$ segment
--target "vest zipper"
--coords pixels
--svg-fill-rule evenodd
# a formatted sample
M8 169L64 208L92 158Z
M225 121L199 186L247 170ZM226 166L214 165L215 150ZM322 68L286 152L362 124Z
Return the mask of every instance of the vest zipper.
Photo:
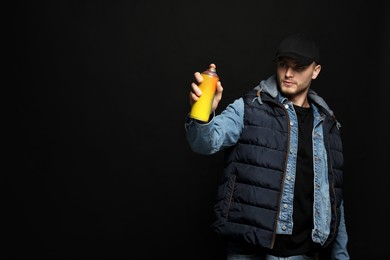
M334 238L337 226L338 220L336 202L336 197L335 186L334 181L335 183L335 178L332 161L330 157L329 137L330 129L335 125L337 121L335 120L334 119L326 130L326 135L327 133L326 140L327 138L326 147L328 164L330 164L328 166L332 176L331 190L333 194L334 200L335 201L331 207L333 209L334 215L334 225L330 234L332 238L333 237ZM330 241L328 238L328 242L324 245L325 246L330 243L329 242Z
M290 120L288 112L284 105L279 103L274 102L276 105L281 107L285 112L287 120L288 133L287 142L287 147L285 159L285 163L284 167L283 176L281 182L281 188L278 203L278 208L274 224L273 235L270 249L273 249L276 237L276 232L277 226L280 210L281 201L282 197L283 189L283 184L285 179L287 166L288 159L288 155L290 148L290 130L291 132Z

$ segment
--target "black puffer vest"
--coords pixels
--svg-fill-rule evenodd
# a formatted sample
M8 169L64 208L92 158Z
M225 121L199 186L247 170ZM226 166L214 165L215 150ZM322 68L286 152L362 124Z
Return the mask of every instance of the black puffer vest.
M244 128L237 144L225 151L225 167L221 183L218 189L216 203L214 208L216 219L211 226L218 235L237 241L244 241L253 245L259 245L266 248L272 248L274 243L276 226L280 203L283 182L285 175L289 142L289 121L287 112L280 102L266 93L261 94L262 102L256 102L256 96L260 93L253 90L243 97L245 106L244 117ZM329 112L318 105L326 116L324 122L324 139L328 157L328 173L330 198L332 207L331 231L327 241L324 246L325 248L335 237L340 220L340 206L342 198L342 170L343 164L342 145L337 121L331 116Z

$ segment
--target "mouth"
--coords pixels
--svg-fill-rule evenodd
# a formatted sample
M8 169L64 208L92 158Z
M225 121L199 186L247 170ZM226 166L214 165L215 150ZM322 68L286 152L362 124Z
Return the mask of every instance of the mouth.
M284 86L285 85L286 87L290 87L296 84L292 81L287 80L283 80L282 82Z

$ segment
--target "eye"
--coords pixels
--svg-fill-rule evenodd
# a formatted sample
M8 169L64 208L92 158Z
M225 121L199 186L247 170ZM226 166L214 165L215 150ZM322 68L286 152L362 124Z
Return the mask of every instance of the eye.
M288 67L288 66L285 62L281 61L279 63L278 61L278 66L282 68L284 68Z
M296 71L302 71L306 69L308 67L306 66L299 65L294 68Z

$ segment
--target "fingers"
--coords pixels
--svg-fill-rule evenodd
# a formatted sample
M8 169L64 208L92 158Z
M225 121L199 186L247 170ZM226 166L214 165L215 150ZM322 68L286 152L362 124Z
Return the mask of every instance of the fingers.
M191 88L190 93L195 94L193 95L199 96L203 93L202 92L198 85L199 84L197 84L193 82L191 85Z
M197 82L193 82L191 83L190 96L190 100L192 101L196 101L202 93L198 85L203 81L203 78L199 72L195 72L194 74L195 80Z
M217 86L216 93L220 92L221 94L223 92L223 88L221 83L222 82L218 81Z
M199 87L194 83L191 84L191 89L189 94L190 96L190 100L195 101L197 101L202 92L201 91Z
M221 100L222 96L223 89L222 85L220 81L218 81L216 90L215 94L215 98L214 98L218 103Z
M189 100L191 107L193 104L193 103L197 101L202 92L198 86L194 81L191 85L191 88L189 94Z
M221 82L219 81L218 80L217 87L214 98L212 107L212 111L215 111L218 106L219 102L221 101L222 97L223 88Z
M203 81L203 77L202 76L199 72L195 72L194 75L195 78L198 84L199 84Z

